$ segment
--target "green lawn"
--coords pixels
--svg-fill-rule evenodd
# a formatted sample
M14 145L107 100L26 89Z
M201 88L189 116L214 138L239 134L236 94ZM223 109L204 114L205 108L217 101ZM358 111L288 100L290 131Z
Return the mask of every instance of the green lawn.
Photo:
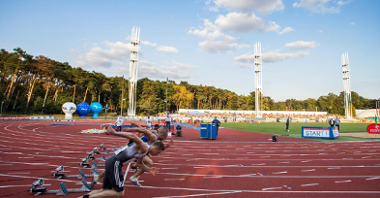
M221 123L221 127L241 130L248 131L257 132L282 136L289 136L298 138L302 138L301 132L302 126L325 127L329 127L328 123L290 123L289 128L289 132L284 131L286 127L285 123L261 123ZM340 129L340 133L357 132L366 132L366 129L369 123L341 123ZM310 139L329 142L354 141L361 141L376 140L374 139L369 139L350 137L344 137L342 136L336 139L326 139L310 138ZM375 139L379 140L380 137Z

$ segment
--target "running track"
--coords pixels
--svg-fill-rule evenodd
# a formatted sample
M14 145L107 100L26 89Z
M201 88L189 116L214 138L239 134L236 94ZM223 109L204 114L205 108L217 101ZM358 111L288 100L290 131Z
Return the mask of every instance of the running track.
M155 176L145 174L140 177L140 181L143 187L135 187L127 180L125 184L126 191L124 197L211 197L220 198L231 197L235 198L244 197L335 197L380 197L380 142L324 143L310 140L278 136L278 142L270 142L271 135L227 129L220 129L218 140L200 140L199 135L199 130L183 127L184 138L173 137L175 144L166 151L153 158L156 167L160 168L160 172ZM77 188L81 186L79 179L55 179L52 175L54 169L62 164L65 168L66 174L78 174L78 170L82 169L85 174L91 174L90 169L84 169L79 166L81 159L85 157L87 152L103 143L110 151L113 146L125 145L126 139L99 134L77 134L81 129L99 128L98 124L91 125L78 123L71 125L50 125L50 122L0 122L0 197L33 197L32 193L26 191L31 188L31 184L39 178L43 178L48 189L58 189L60 181L64 181L68 188ZM77 197L85 193L70 193L65 197ZM53 193L39 196L42 197L57 197ZM104 161L97 160L97 164L104 164ZM102 185L96 185L96 189Z

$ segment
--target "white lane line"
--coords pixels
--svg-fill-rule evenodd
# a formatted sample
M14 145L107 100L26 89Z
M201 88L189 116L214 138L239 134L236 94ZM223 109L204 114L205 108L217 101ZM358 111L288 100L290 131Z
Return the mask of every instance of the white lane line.
M286 171L282 171L284 172L274 172L271 174L285 174L289 172Z
M335 181L335 183L347 183L352 181L350 180L343 180L339 181Z
M204 179L211 179L224 178L221 176L206 176L208 177L204 177Z
M302 184L299 186L303 187L312 186L316 186L320 184L318 183L312 183L308 184Z
M164 181L181 181L185 180L185 178L165 178Z
M9 174L30 174L30 172L9 172L11 173L6 173Z
M303 162L311 162L313 160L306 160L304 161L300 161Z
M208 168L206 167L192 167L195 168Z
M263 191L269 190L282 189L282 187L273 187L269 188L262 188Z
M340 167L329 167L331 168L327 168L330 169L340 169Z
M280 165L280 163L284 164L287 163L291 163L289 162L278 162Z
M5 186L0 186L0 188L5 188L20 187L29 187L32 185L7 185ZM44 184L44 186L51 186L51 184Z
M361 157L364 158L371 158L371 156L364 156L366 157Z
M307 170L301 170L301 172L308 172L315 171L315 169L311 169Z
M173 196L157 197L152 197L155 198L176 198L189 197L193 197L204 196L208 197L210 195L215 195L228 194L235 193L239 193L242 191L232 191L230 192L225 192L211 193L197 194L185 195L177 196Z
M255 166L256 165L265 165L265 163L260 163L262 164L250 164Z
M372 177L370 178L365 179L367 180L375 180L380 179L380 177Z

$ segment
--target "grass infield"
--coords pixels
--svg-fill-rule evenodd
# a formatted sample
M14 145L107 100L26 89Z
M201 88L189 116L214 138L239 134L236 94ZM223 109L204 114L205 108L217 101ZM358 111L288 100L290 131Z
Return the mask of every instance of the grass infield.
M262 122L260 123L221 123L221 127L240 130L256 132L281 136L288 136L298 138L302 138L301 132L302 126L317 127L329 127L329 124L325 122L323 123L289 123L289 132L284 131L286 127L285 123L268 123ZM367 127L370 123L341 123L340 128L340 133L365 132ZM374 139L370 139L353 137L341 136L336 139L330 139L308 138L314 140L328 142L334 142L357 141L368 141L379 140L380 136L379 134L379 138Z

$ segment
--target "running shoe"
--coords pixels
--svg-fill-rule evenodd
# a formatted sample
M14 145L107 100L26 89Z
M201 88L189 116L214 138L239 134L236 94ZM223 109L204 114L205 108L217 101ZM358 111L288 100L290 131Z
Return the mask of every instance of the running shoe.
M141 187L141 186L138 181L138 178L134 178L130 177L129 180L135 185L139 187Z

